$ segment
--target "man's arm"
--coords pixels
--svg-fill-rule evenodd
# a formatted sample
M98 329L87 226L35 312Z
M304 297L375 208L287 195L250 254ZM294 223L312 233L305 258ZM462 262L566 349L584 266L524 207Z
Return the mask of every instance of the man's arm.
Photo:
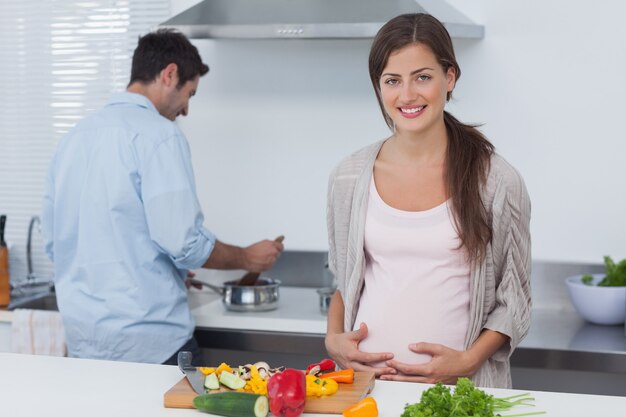
M230 269L242 269L253 272L261 272L270 269L284 248L282 243L269 240L264 240L253 244L244 248L237 246L225 244L216 239L214 247L209 257L203 265L203 268L227 270Z

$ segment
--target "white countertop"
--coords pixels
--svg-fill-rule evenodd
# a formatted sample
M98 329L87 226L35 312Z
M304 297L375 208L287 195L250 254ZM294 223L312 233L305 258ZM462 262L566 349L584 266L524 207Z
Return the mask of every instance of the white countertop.
M238 312L226 310L219 296L207 289L200 291L194 290L190 291L190 304L197 327L244 330L253 330L297 333L326 334L326 316L321 313L319 307L319 297L315 289L311 288L285 287L280 286L279 291L279 301L277 310L262 312Z
M279 305L276 310L265 312L235 312L226 310L219 295L206 287L201 290L193 289L189 290L189 304L193 315L199 328L234 330L266 331L292 333L301 333L324 336L326 329L326 316L321 314L319 308L319 297L315 288L291 287L281 286ZM529 333L521 343L519 348L607 353L626 355L626 340L623 326L601 326L587 323L574 312L542 309L534 309L532 323ZM202 277L204 281L219 285L224 281L241 276L242 271L221 271ZM0 309L0 322L11 323L12 312Z
M190 305L198 327L205 328L284 332L294 332L324 335L326 331L326 316L319 312L319 298L315 288L289 287L280 287L280 300L278 309L268 312L245 313L226 310L219 296L209 290L191 290L190 295ZM621 354L626 355L626 340L623 326L603 326L586 323L576 312L536 309L532 313L532 323L528 334L518 347L520 348L591 352Z
M12 312L10 311L4 310L0 310L0 323L6 322L7 323L11 323L12 321Z
M326 331L326 316L319 312L319 297L315 288L291 287L281 286L279 305L276 310L265 312L234 312L226 310L219 295L206 287L201 290L193 289L189 290L189 304L198 328L283 332L288 333L303 333L323 336ZM576 312L542 309L533 310L532 323L528 335L520 344L520 348L568 351L626 354L626 340L623 326L602 326L586 323ZM203 280L219 286L223 281L239 277L242 271L219 271L203 276ZM13 312L0 309L0 323L10 324Z
M176 366L157 365L0 353L0 403L3 416L20 417L53 416L77 417L87 415L91 417L131 416L135 417L186 416L203 416L196 410L163 408L163 394L179 381L182 375ZM521 413L525 411L547 411L546 417L623 416L626 409L626 397L617 397L539 392L531 392L536 399L534 408L517 407L513 410ZM405 404L419 401L421 392L428 385L377 381L372 395L378 403L381 417L396 417L400 415ZM514 390L486 390L500 397L521 393Z

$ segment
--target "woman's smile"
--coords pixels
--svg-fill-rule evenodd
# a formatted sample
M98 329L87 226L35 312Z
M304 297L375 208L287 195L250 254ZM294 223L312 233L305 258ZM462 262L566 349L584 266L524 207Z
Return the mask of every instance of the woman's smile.
M419 117L425 110L427 106L426 105L423 105L419 106L404 106L398 107L398 109L403 117L411 119Z

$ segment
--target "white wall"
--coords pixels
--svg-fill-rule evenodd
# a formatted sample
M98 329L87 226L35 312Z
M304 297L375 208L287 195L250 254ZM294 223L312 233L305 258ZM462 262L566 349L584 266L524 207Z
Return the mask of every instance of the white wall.
M622 123L626 85L622 74L626 63L626 2L616 0L599 2L555 0L538 1L456 0L450 2L475 21L486 26L486 38L480 41L455 40L456 53L463 72L449 110L466 122L484 123L483 130L500 151L524 176L533 202L532 232L534 259L599 263L606 253L619 260L626 256L626 139ZM326 181L330 170L340 159L360 147L384 137L388 133L378 109L367 75L367 55L371 40L276 40L270 41L194 40L211 71L201 82L199 93L192 101L189 117L180 121L192 148L199 195L207 219L206 224L224 241L241 244L285 233L287 249L320 250L327 249L325 222ZM195 1L172 0L174 14Z

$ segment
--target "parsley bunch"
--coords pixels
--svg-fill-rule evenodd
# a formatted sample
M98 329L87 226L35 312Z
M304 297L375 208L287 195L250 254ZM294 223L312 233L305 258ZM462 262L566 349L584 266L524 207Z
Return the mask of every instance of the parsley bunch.
M604 259L606 275L597 285L600 286L626 286L626 259L622 260L616 265L610 256L605 256ZM587 274L582 277L582 282L587 285L592 285L593 279L591 275Z
M496 398L475 387L474 383L467 378L459 378L454 393L450 388L439 383L423 392L419 403L406 405L401 417L489 417L500 416L499 412L508 410L517 405L534 406L528 402L535 400L528 393L504 398ZM522 414L506 415L506 417L517 417L541 414L546 412L532 412Z

